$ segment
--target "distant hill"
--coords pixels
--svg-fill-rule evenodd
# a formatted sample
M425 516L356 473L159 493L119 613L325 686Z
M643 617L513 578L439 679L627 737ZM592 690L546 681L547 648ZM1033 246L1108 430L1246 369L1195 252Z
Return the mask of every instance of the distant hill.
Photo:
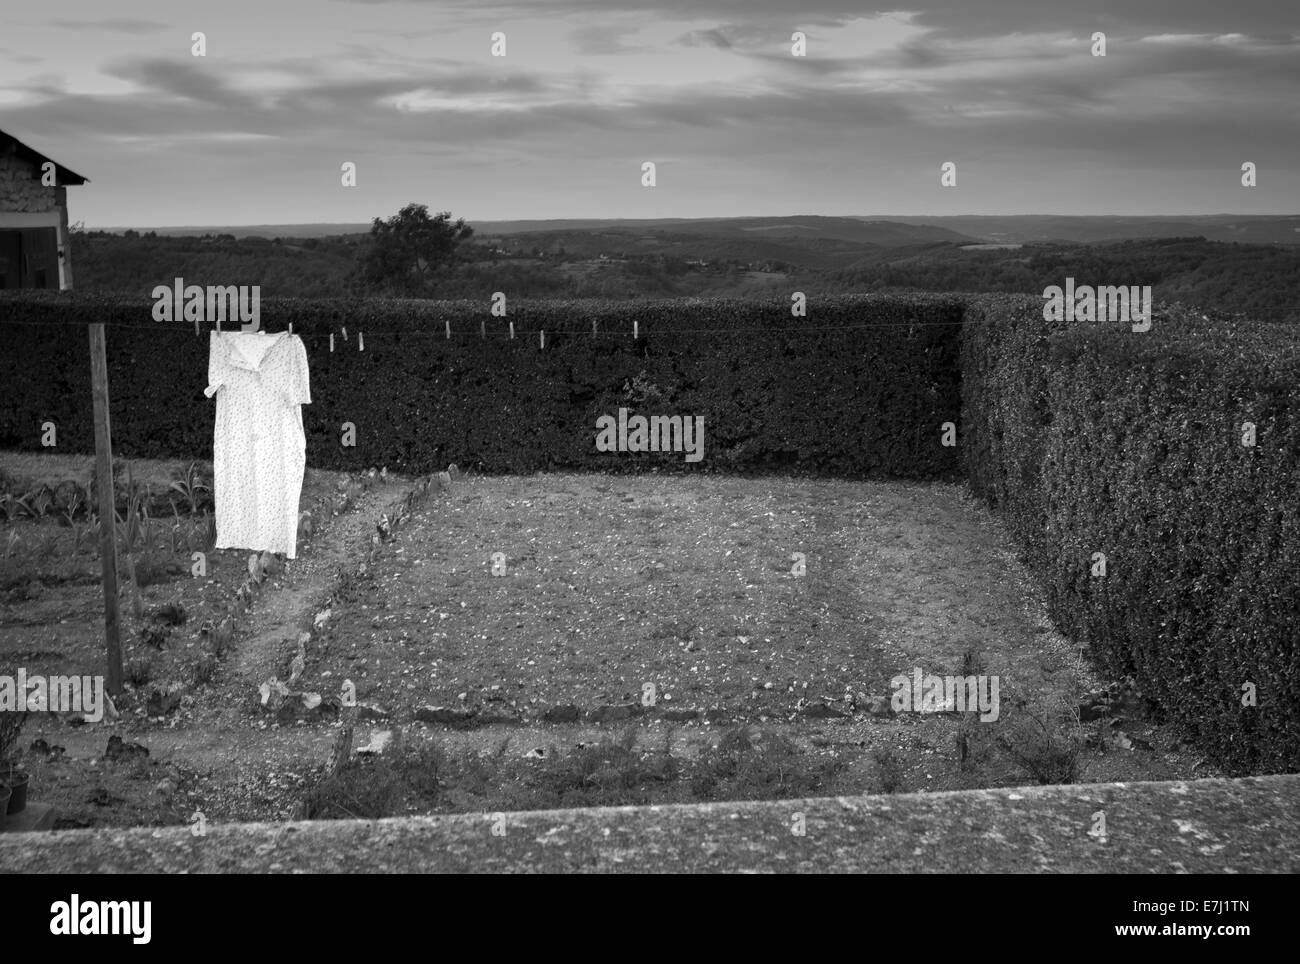
M764 217L697 219L516 221L482 222L476 225L476 231L484 235L502 236L569 231L591 232L616 231L632 234L664 234L678 237L691 236L753 240L769 238L849 241L857 244L902 245L935 242L970 243L981 239L949 229L941 225L913 225L890 220L799 215L786 217Z
M198 237L206 235L230 234L238 238L251 237L270 238L316 238L369 233L370 224L328 223L305 224L223 225L177 226L148 226L144 227L124 226L93 227L92 230L115 234L121 234L128 229L144 234L151 232L168 237Z
M617 231L622 232L706 236L711 237L828 239L870 244L899 245L937 241L968 242L979 240L938 225L912 225L884 220L872 220L848 217L793 216L776 218L666 219L629 220L625 219L569 219L522 221L488 221L472 222L478 236L496 237L543 233ZM149 227L133 229L143 233L151 231L163 236L180 237L227 234L238 237L287 238L309 238L369 233L370 224L326 223L234 226ZM126 228L109 226L98 230L121 234Z
M1176 216L1072 216L1068 215L831 217L802 215L784 217L628 219L570 219L495 221L470 221L480 236L498 237L538 234L624 232L745 239L767 238L840 241L889 246L945 241L957 243L991 242L1028 243L1054 242L1077 243L1200 236L1212 241L1300 245L1300 215L1261 216L1224 214ZM135 227L137 231L176 237L229 234L239 237L317 238L369 233L369 223L321 223L317 224L208 225L173 227ZM97 229L120 234L124 227L104 227Z
M717 229L679 222L652 229L602 222L596 230L569 229L495 235L479 234L462 249L460 264L436 274L421 293L426 297L479 299L501 290L514 298L787 297L795 290L814 296L844 292L915 290L1037 292L1070 276L1095 284L1152 285L1155 298L1235 311L1274 321L1300 323L1300 249L1290 245L1225 243L1190 237L1084 243L1035 241L980 244L931 239L909 244L856 242L828 234L861 231L878 241L905 236L895 223L803 224L803 219L738 219ZM282 237L234 236L234 231L203 238L93 232L74 232L71 243L78 289L146 294L180 276L192 284L260 284L264 297L341 297L379 293L356 286L357 268L371 241L364 236ZM933 226L919 226L920 237L928 238Z
M940 227L993 242L1038 243L1042 242L1093 243L1111 241L1171 238L1199 236L1211 241L1263 244L1300 244L1300 215L1266 216L1222 215L1166 216L1078 216L1034 215L1030 216L984 216L898 217L890 220L910 225Z

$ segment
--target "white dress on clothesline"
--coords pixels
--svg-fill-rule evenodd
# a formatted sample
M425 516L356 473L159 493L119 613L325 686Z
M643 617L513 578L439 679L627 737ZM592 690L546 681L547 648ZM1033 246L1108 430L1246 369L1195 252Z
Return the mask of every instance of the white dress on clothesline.
M210 361L205 396L216 398L213 460L217 547L276 552L295 559L299 501L304 477L306 444L300 405L311 403L306 349L299 337L285 333L210 332Z

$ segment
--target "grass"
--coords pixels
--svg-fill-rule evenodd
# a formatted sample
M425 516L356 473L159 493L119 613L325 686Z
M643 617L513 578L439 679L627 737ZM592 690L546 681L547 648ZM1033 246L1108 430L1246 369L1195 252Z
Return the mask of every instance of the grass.
M336 775L323 777L304 794L303 813L308 819L379 818L408 813L456 809L455 798L473 796L476 807L492 812L733 800L775 800L813 796L823 791L843 766L835 760L818 760L801 753L787 737L745 724L725 731L716 746L696 755L676 754L666 747L648 750L639 746L636 728L561 752L552 751L537 760L507 756L503 744L484 754L450 758L435 742L401 749L395 756L356 757Z
M151 681L153 669L151 660L147 658L137 658L128 660L124 666L124 680L136 688L144 687Z
M905 789L907 766L902 754L892 746L876 748L872 756L876 767L878 786L878 792L887 794L899 792Z
M62 747L40 740L25 744L18 762L30 774L29 797L54 805L56 811L55 830L101 826L129 827L138 826L174 826L186 824L201 801L189 795L199 786L200 775L179 764L138 757L120 761L74 759L65 754ZM177 792L161 793L158 785L164 780L170 781ZM105 741L101 738L99 744L101 752Z
M788 737L753 726L744 725L726 731L717 745L708 749L702 754L692 781L692 793L699 800L766 800L819 795L845 764L838 758L816 761L803 754Z
M1083 743L1077 723L1071 726L1072 720L1058 716L1054 720L1048 711L1017 701L1012 704L1011 717L996 738L998 747L1042 785L1072 784L1078 781L1080 773L1080 760Z
M525 777L522 785L528 799L535 804L527 809L550 809L560 807L616 806L655 803L659 785L678 779L679 763L666 751L643 752L636 748L636 728L629 728L620 736L585 746L564 754L550 754L541 765Z

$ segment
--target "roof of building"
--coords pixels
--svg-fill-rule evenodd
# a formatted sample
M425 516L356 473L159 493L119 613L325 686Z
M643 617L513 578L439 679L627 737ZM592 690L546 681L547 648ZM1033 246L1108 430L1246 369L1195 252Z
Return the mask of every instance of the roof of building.
M57 184L61 186L70 185L80 185L88 182L86 178L61 165L22 142L5 131L0 130L0 156L11 155L16 155L35 164L39 167L46 162L53 163L55 167Z

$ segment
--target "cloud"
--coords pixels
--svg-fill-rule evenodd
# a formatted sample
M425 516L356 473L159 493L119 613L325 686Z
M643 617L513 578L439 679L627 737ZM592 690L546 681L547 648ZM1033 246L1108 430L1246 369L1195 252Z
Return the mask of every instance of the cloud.
M110 62L101 69L106 75L135 83L147 92L235 109L248 109L254 107L255 100L230 88L220 74L202 64L199 58L184 60L169 60L161 58L131 58Z
M45 58L29 54L22 53L11 49L0 47L0 59L11 63L34 64L43 62Z
M712 28L712 29L692 31L679 37L676 42L689 47L709 46L718 49L727 50L731 49L733 45L722 28Z
M368 68L362 77L335 76L328 60L303 56L277 61L271 68L285 79L253 89L234 88L230 79L259 64L224 64L220 74L194 59L138 58L111 62L103 72L138 86L129 96L67 94L48 75L7 113L38 105L50 125L79 123L85 134L139 133L152 127L159 137L201 132L346 140L372 136L377 146L411 143L434 129L473 141L503 139L514 142L563 130L580 140L596 130L634 132L772 127L837 142L847 130L891 127L891 137L904 140L921 128L966 123L1009 126L1122 120L1162 115L1161 128L1176 137L1177 125L1199 130L1227 122L1253 103L1258 114L1277 113L1279 93L1300 87L1300 47L1182 35L1121 43L1105 61L1090 56L1086 44L1062 46L1060 37L1006 37L995 43L953 39L913 40L862 58L797 58L776 54L749 55L757 72L744 80L636 83L616 75L549 70L503 72L480 64L391 62L375 47L353 47ZM699 30L693 42L715 47L731 43L729 31ZM1121 155L1125 145L1101 134L1109 150ZM602 36L611 42L626 34L612 26Z
M644 48L625 44L622 39L634 34L639 30L636 26L627 24L585 24L569 34L576 52L581 55L607 55L634 52Z
M170 25L156 21L121 17L95 20L83 20L61 19L52 21L52 25L59 27L59 29L85 31L98 30L128 33L141 33L156 32L175 29Z
M1156 32L1173 29L1218 33L1295 33L1294 6L1285 0L1236 0L1230 5L1197 4L1181 0L1093 0L1084 6L1075 0L1001 0L975 3L970 0L799 0L798 4L787 0L551 0L546 7L547 16L634 13L652 22L661 19L757 21L778 22L792 26L839 23L898 12L909 14L916 23L950 36L993 36L1069 29L1081 32L1116 29ZM481 16L520 17L537 16L536 4L530 0L342 0L361 5L434 5L442 9L463 9Z
M347 158L384 171L385 190L466 189L465 203L536 205L524 186L543 182L588 197L581 183L618 185L646 159L659 161L673 214L686 214L713 190L736 198L821 197L855 199L898 183L898 198L934 204L925 190L942 160L957 160L964 176L960 203L980 203L993 182L1105 183L1103 174L1238 168L1237 153L1273 167L1273 184L1295 170L1300 152L1300 41L1281 20L1259 16L1249 0L1238 25L1201 15L1167 20L1105 0L1085 14L1056 0L1008 0L973 13L957 0L919 0L896 15L874 19L859 0L653 2L649 0L556 0L541 18L532 3L441 0L435 22L457 22L442 44L416 40L417 30L388 40L385 29L417 18L406 0L388 0L391 11L342 8L358 29L306 31L273 50L236 49L219 58L111 56L139 45L125 38L95 38L96 55L53 44L41 69L0 74L4 126L29 132L61 159L104 186L116 172L132 183L162 183L194 200L294 197L298 178L317 191ZM491 60L462 41L486 16L545 43L522 44L507 60ZM790 56L790 33L807 29L809 56ZM1092 29L1108 32L1108 57L1090 56ZM1174 9L1164 0L1153 0L1156 13Z

